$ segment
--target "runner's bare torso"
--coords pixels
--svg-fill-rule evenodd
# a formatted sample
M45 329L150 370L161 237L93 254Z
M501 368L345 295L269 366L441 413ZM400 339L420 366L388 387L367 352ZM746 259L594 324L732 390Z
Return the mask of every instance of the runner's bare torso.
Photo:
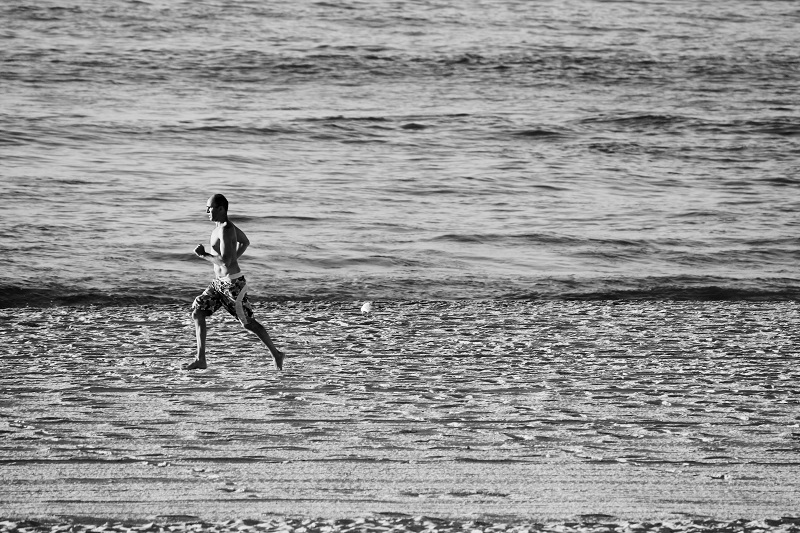
M220 278L240 273L241 270L238 264L238 259L244 252L249 245L249 240L243 232L229 220L217 224L210 237L210 246L214 254L220 257L222 261L213 261L214 270L217 278Z

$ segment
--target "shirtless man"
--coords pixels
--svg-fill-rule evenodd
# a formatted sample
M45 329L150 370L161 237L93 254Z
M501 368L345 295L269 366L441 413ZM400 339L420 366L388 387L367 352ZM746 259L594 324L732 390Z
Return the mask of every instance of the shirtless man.
M194 300L192 307L192 315L196 328L197 347L196 360L185 366L186 370L208 368L205 356L206 332L206 318L222 306L242 323L244 328L256 334L269 350L278 369L282 370L284 354L276 348L264 327L254 319L252 307L247 298L247 285L238 263L238 259L250 244L245 234L228 219L228 200L221 194L215 194L207 200L207 211L209 219L217 225L210 235L211 253L207 252L205 246L200 243L193 252L199 257L213 264L216 277L204 292Z

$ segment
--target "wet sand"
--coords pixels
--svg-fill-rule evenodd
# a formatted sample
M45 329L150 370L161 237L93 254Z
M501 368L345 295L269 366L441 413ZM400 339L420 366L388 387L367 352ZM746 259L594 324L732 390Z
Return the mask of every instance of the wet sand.
M209 369L183 372L181 365L192 360L194 333L186 308L170 305L140 307L26 308L0 310L3 396L0 400L0 514L11 521L0 523L2 531L48 529L57 523L172 523L175 531L206 520L206 528L339 531L365 529L488 530L499 524L544 524L566 531L577 524L610 524L633 531L657 524L672 530L710 518L733 532L735 524L796 531L800 506L800 364L800 307L797 302L568 302L468 301L460 302L375 302L371 315L360 313L361 302L258 304L257 315L289 357L279 373L258 340L222 314L209 319ZM42 521L41 527L17 522L25 519Z

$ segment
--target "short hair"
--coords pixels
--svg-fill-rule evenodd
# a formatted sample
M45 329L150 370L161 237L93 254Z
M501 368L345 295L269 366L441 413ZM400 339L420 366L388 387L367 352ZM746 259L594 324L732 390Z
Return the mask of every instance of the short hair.
M228 211L228 201L225 197L224 195L217 193L219 194L214 194L211 198L211 202L217 205L218 206L222 206L224 207L226 212Z

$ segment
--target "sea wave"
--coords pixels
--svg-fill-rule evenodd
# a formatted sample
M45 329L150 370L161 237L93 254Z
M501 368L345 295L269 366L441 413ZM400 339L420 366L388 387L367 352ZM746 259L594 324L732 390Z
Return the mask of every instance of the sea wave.
M715 55L660 55L657 60L645 52L637 55L624 52L588 53L570 49L546 48L535 52L446 55L415 55L400 51L388 51L378 56L366 46L360 50L344 50L340 53L305 53L300 57L293 57L284 51L243 50L238 48L206 50L160 49L140 49L134 50L100 49L79 56L67 48L8 50L0 54L6 69L3 75L10 81L36 81L40 83L86 83L108 85L147 82L166 82L163 72L167 70L187 82L201 79L208 83L262 84L279 82L294 85L322 76L330 83L352 82L365 83L376 80L418 78L440 80L444 77L479 80L501 80L505 84L530 86L532 76L538 85L555 82L602 83L623 82L671 87L687 80L706 84L710 92L727 79L739 83L770 77L777 83L792 82L800 68L800 58L788 55L771 54L727 57ZM31 63L42 64L41 68L31 69Z
M453 277L446 280L362 275L356 278L334 279L329 277L296 279L271 286L255 285L250 298L257 303L296 301L355 301L370 300L393 301L446 300L569 300L624 301L646 300L657 301L800 301L800 278L729 279L725 278L687 276L665 277L584 279L574 278L487 279L476 276ZM68 306L142 306L164 303L189 305L202 290L202 286L186 286L149 284L96 288L87 285L50 283L33 288L29 285L4 282L0 285L0 308Z

